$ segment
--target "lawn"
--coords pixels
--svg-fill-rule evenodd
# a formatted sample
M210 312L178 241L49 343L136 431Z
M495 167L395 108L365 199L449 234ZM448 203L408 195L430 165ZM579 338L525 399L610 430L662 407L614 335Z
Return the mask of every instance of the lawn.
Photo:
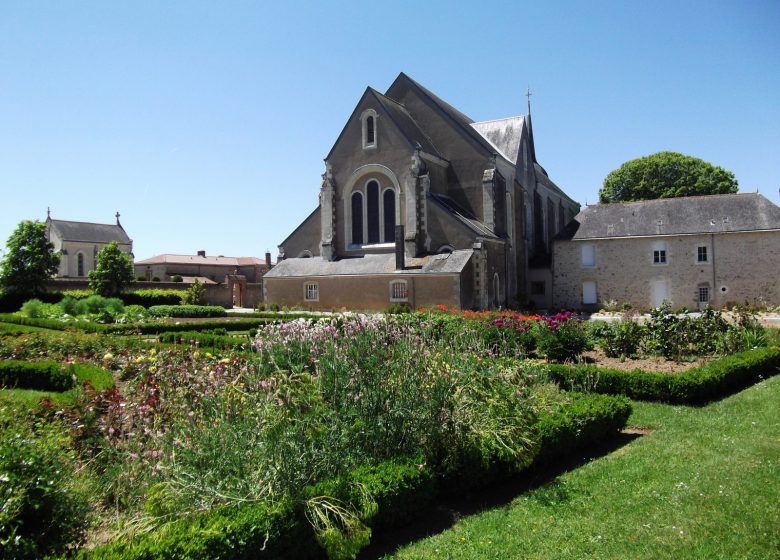
M466 558L581 559L586 558L765 559L780 558L780 417L777 412L780 401L780 377L774 377L729 398L701 408L636 403L629 424L654 430L618 450L589 462L513 499L509 504L461 520L445 532L402 548L392 558Z

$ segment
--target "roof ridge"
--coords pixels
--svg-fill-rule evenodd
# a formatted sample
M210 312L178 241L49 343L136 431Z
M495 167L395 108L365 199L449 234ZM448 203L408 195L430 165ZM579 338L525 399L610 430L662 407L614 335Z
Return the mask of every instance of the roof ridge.
M613 206L620 205L641 204L659 202L664 202L681 200L700 199L715 197L724 197L733 196L752 195L762 197L764 196L760 193L750 192L739 192L735 193L727 193L699 195L694 195L671 197L666 197L642 200L622 201L615 202L599 203L587 205L587 207L600 206Z
M513 119L517 119L519 118L524 119L526 115L515 115L517 116L512 116L508 117L492 119L481 121L475 121L469 124L473 125L479 124L489 123L508 120Z
M118 224L104 223L92 222L88 222L76 220L66 220L54 218L48 218L53 222L60 222L71 223L91 225L96 225L116 227L122 227Z

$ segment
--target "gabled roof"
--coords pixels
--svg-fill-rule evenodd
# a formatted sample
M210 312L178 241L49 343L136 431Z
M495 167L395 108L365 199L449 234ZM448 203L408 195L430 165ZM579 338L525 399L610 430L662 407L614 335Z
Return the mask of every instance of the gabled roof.
M161 254L141 261L137 261L135 265L156 265L165 264L190 265L234 266L232 267L243 266L266 265L266 261L255 257L237 257L215 256L185 255L169 254Z
M370 87L368 87L360 99L325 159L328 160L344 135L350 123L357 119L359 107L364 106L366 99L369 106L374 106L392 122L411 148L420 147L423 151L441 158L442 157L431 141L412 117L403 105Z
M450 253L425 256L420 258L406 259L406 268L402 271L395 271L395 253L379 254L371 254L360 257L346 258L333 261L328 261L318 257L306 258L289 258L280 262L264 276L265 279L274 278L338 276L373 275L422 274L451 274L460 273L469 261L473 253L472 249L466 250L457 250Z
M94 243L109 243L115 241L119 244L130 244L132 241L120 224L102 224L73 221L59 220L48 218L48 222L52 230L64 241L70 241Z
M429 194L430 199L452 216L452 217L474 233L480 236L490 238L498 238L494 231L458 205L454 200L447 196L431 192Z
M586 206L559 235L556 239L589 239L691 234L780 230L780 208L758 193L740 193L734 194L683 197Z
M512 163L516 164L520 145L523 127L525 120L525 116L517 116L507 118L471 123L471 127L473 128L490 143L499 154Z

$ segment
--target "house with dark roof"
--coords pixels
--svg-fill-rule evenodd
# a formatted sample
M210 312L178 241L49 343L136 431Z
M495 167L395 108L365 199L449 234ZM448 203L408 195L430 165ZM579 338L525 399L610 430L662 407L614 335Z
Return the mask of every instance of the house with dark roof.
M538 291L537 298L550 298L552 277L550 268L553 238L578 211L580 206L559 189L536 160L529 103L527 115L480 122L474 121L401 72L385 93L367 87L326 157L317 207L280 245L278 263L264 278L266 302L320 309L342 308L382 310L397 302L416 307L441 303L462 308L482 309L528 304L531 285Z
M121 250L133 257L132 248L132 241L120 223L120 214L116 212L116 224L106 224L52 219L49 211L46 222L48 239L54 246L54 251L61 254L59 269L55 277L62 278L83 278L87 276L89 271L95 269L97 253L114 240Z
M726 307L745 302L761 305L780 305L780 208L757 192L673 198L587 206L555 238L553 269L553 307L594 310L604 307L605 302L629 303L640 310L656 307L666 300L676 307L699 308L708 304L714 307Z

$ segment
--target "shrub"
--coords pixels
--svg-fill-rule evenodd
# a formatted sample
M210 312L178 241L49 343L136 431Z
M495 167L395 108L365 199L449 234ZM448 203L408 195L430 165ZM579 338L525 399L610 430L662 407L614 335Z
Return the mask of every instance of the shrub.
M647 329L632 319L628 318L620 321L609 323L605 329L601 333L599 345L608 357L617 358L622 358L634 356L639 352L642 343L647 333Z
M537 348L541 356L552 362L575 361L588 347L588 339L580 321L572 316L571 312L562 312L550 317L545 317L535 325Z
M63 370L58 363L50 362L30 362L14 360L2 360L0 364L0 386L16 388L32 389L46 391L65 391L73 387L74 383L73 377L73 369Z
M172 306L170 305L158 305L148 308L149 316L158 317L197 318L216 317L221 317L226 316L226 312L224 308L217 306L185 305Z
M179 283L183 282L183 280L182 276L177 274L178 275L174 275L171 277L171 281L175 283Z
M22 315L31 318L39 318L43 317L43 302L39 299L35 298L26 301L22 306L20 311Z
M250 349L252 341L247 337L235 337L217 333L208 333L193 331L185 331L181 332L171 332L161 333L158 338L160 342L164 343L183 344L196 344L202 348L229 349L243 347ZM222 331L226 332L224 328Z
M184 305L203 305L205 302L206 290L204 285L196 278L194 281L182 297L181 303Z
M84 494L78 490L74 456L68 449L67 428L56 421L47 422L30 420L24 410L0 402L0 477L0 549L5 559L30 559L64 552L71 545L77 543L82 539L88 520L88 505Z
M78 302L74 297L67 295L60 301L59 305L63 313L73 316L78 315Z

